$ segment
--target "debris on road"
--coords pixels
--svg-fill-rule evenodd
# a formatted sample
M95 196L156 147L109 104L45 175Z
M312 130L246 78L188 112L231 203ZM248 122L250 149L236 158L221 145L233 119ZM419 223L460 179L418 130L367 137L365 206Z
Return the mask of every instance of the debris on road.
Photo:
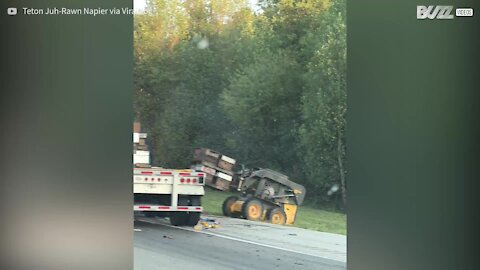
M163 238L170 239L175 239L171 236L164 235Z
M196 230L201 230L203 225L203 229L208 229L212 228L214 229L219 227L219 223L216 220L207 218L201 218L199 222L199 224L202 226L198 226L198 225L193 228Z
M134 231L139 232L143 231L140 229L134 229Z

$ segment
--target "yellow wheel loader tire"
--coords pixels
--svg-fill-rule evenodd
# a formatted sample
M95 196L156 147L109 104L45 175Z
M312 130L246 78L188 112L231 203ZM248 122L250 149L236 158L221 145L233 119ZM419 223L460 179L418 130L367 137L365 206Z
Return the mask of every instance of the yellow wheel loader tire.
M246 201L245 202L242 207L242 216L249 220L259 220L262 218L263 214L264 207L261 201L256 199L250 199Z
M229 217L234 217L239 216L232 212L232 205L240 198L237 196L230 196L226 198L223 203L222 208L223 215Z
M286 223L286 215L284 211L280 208L276 207L272 209L271 209L268 214L268 219L272 224L276 224L283 225Z

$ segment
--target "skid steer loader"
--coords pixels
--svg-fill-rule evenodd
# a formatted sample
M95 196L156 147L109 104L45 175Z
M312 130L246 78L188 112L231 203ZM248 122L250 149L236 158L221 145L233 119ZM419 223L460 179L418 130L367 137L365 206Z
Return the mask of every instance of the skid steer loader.
M269 169L251 169L249 170L243 170L239 177L239 183L238 190L242 192L242 196L231 196L226 199L223 204L222 208L224 216L243 218L250 220L267 220L274 224L294 224L298 207L304 200L306 189L301 185L290 181L287 176Z

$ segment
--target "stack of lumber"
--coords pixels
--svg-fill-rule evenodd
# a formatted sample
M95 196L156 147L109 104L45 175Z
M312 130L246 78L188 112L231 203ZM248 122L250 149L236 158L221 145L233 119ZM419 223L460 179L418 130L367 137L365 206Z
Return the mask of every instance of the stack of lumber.
M141 124L138 122L134 122L133 127L133 164L138 167L149 167L150 165L150 152L148 146L146 143L147 134L146 133L142 133Z
M233 179L235 174L234 171L236 160L213 150L205 148L196 148L194 151L193 160L191 168L195 170L205 172L206 174L205 184L216 189L224 191L229 190Z

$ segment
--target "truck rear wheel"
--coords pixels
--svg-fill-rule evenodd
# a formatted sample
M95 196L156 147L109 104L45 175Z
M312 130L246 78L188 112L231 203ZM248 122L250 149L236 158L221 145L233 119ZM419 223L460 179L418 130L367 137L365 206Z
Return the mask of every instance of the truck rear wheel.
M246 219L251 220L260 220L262 217L264 208L262 203L260 200L254 199L250 199L246 201L245 202L242 207L242 214Z
M186 225L187 222L189 217L187 212L172 212L170 215L170 221L171 225L178 226L182 226ZM188 198L181 196L179 196L178 199L177 205L180 206L188 206L189 204Z
M189 212L188 215L185 225L193 227L194 226L199 222L201 213L199 212ZM189 205L192 206L201 206L201 197L199 196L190 196L189 201Z
M152 211L145 211L144 213L145 217L149 218L153 218L157 216L156 212Z
M190 212L188 215L188 216L185 223L187 227L188 226L192 227L195 226L199 222L200 218L200 212Z
M187 222L188 217L187 213L183 212L174 212L170 214L170 221L171 225L176 226L182 226L186 224Z
M170 214L170 223L175 226L190 226L192 227L196 225L200 219L201 212L174 212ZM201 196L189 196L191 197L180 196L178 199L178 206L201 206Z

